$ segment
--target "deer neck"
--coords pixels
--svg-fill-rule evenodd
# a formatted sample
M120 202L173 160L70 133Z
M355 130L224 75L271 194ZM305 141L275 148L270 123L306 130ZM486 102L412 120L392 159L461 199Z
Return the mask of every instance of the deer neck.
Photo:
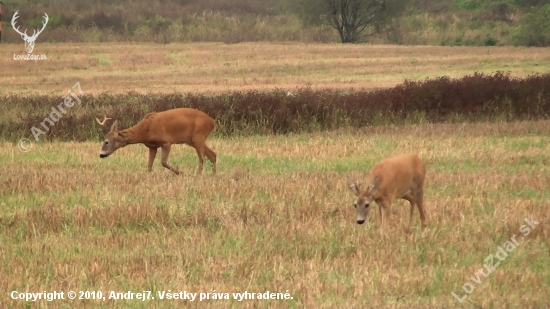
M133 144L144 143L145 141L145 129L142 124L138 124L130 128L123 130L122 129L119 133L124 139L124 144L127 145Z

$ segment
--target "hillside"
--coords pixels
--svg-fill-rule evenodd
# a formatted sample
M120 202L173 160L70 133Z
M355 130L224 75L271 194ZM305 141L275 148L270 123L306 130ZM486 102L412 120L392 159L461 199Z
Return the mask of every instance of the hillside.
M173 42L224 42L228 43L266 41L339 42L338 33L328 25L305 22L305 18L296 7L296 3L308 1L309 7L318 7L323 0L302 0L298 1L282 0L194 0L178 1L174 0L98 1L56 1L52 0L12 1L4 1L2 42L20 42L20 37L11 27L11 18L18 9L20 17L17 25L30 31L41 27L45 12L49 17L47 30L40 34L39 42L122 42L126 41L168 43ZM427 45L507 45L548 46L550 42L550 5L544 0L448 0L438 1L416 0L406 2L403 10L388 21L375 37L368 37L368 42L382 44ZM397 2L404 0L387 0Z

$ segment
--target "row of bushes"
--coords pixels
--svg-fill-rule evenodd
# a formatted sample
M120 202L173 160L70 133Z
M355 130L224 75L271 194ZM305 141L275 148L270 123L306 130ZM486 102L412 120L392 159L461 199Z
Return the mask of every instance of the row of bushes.
M147 95L139 93L90 95L82 96L82 105L71 108L52 126L48 125L47 139L82 141L100 139L103 134L95 119L107 112L108 116L121 121L124 128L134 125L149 112L157 112L179 107L190 107L200 109L215 118L218 124L217 136L263 134L280 134L385 124L396 124L420 122L475 121L489 120L546 119L550 112L550 74L529 76L523 79L511 77L508 73L497 72L494 76L478 73L458 79L442 77L420 81L407 81L392 88L372 91L357 91L315 90L303 88L291 92L279 89L266 92L251 91L243 92L238 91L219 95L187 94L176 93ZM15 108L9 111L14 116L0 121L0 139L16 141L23 137L33 138L31 131L32 126L45 131L41 123L64 98L55 96L31 96L10 95L2 99L4 106Z

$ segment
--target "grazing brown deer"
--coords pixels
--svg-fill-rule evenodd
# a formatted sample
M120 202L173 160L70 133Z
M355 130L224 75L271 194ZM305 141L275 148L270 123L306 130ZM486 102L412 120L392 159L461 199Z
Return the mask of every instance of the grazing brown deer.
M366 190L362 191L355 182L348 178L348 186L356 195L357 199L354 205L357 211L357 224L363 224L367 218L371 202L374 200L379 207L381 222L380 234L384 235L384 229L390 217L390 209L394 200L400 198L410 201L410 210L409 231L412 226L412 218L415 205L419 208L422 229L426 228L426 222L425 213L423 205L423 187L425 178L426 168L422 160L416 154L402 154L384 160L375 165L371 170L369 178L370 185Z
M187 108L178 108L161 112L147 114L142 121L130 128L124 130L120 130L120 124L118 120L113 123L109 132L106 134L101 151L100 158L106 158L118 149L127 145L140 143L149 148L148 172L152 172L152 167L158 148L162 148L162 166L179 175L181 172L167 163L172 144L186 144L196 149L199 160L198 174L202 173L205 155L213 164L213 173L216 174L216 153L206 146L205 141L216 128L215 121L209 116L203 112L195 109ZM103 128L107 119L111 119L105 116L102 122L96 118L97 121Z

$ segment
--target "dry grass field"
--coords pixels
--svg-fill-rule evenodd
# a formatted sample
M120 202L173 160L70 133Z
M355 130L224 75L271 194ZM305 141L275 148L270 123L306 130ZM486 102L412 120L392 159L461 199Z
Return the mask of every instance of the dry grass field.
M157 92L223 92L234 90L285 88L291 89L308 85L314 88L365 88L390 87L402 82L405 78L415 80L441 76L459 77L476 72L510 71L513 76L523 77L535 73L547 72L550 68L550 48L500 47L448 47L321 44L283 43L279 44L257 43L224 44L220 43L176 44L145 44L119 43L57 44L37 43L33 53L37 55L46 54L48 61L13 61L14 54L24 54L24 45L22 41L20 44L3 44L0 53L0 67L2 71L2 84L0 88L0 96L15 93L65 94L69 86L79 80L85 93L94 94L105 92L116 93L135 91L144 93Z
M550 121L482 124L430 124L395 127L381 127L285 136L264 136L210 140L210 145L219 154L218 174L213 177L207 164L203 176L194 176L197 160L193 148L175 145L169 160L186 173L180 177L161 167L158 157L151 175L146 172L147 148L137 145L125 147L106 160L99 159L100 142L38 144L24 154L11 144L0 144L1 184L0 240L3 245L0 260L0 308L165 308L172 307L278 308L391 307L541 308L548 305L550 290L550 230L547 223L550 218ZM380 238L378 211L373 210L365 225L356 225L353 194L345 187L348 174L362 182L372 164L386 157L403 152L417 152L428 164L425 197L429 228L421 233L416 209L412 234L403 229L408 220L408 202L394 202L388 238ZM9 292L14 290L22 292L63 291L102 291L107 300L38 301L34 303L11 299ZM227 294L228 299L159 300L161 291ZM232 292L289 292L289 300L234 300ZM151 292L152 300L108 300L109 292ZM489 262L496 268L485 277L477 272ZM526 217L539 222L525 237ZM513 237L518 243L516 248L504 243ZM474 290L468 295L462 288L467 282ZM461 305L451 293L467 298ZM509 250L505 258L499 246Z
M550 304L550 120L503 123L496 121L487 124L410 124L402 126L380 126L313 133L223 138L215 133L208 143L218 155L218 173L213 177L208 161L202 176L196 176L197 158L193 148L174 145L168 161L185 173L179 177L162 167L158 155L152 173L147 173L147 149L141 145L127 146L103 161L99 156L101 141L36 143L28 152L21 152L14 143L0 142L0 308L351 308L377 307L398 308L456 307L475 308L542 308ZM550 70L550 49L497 47L449 47L275 44L37 44L34 54L47 54L48 61L14 61L12 55L24 53L22 44L2 44L0 63L2 74L0 97L13 94L48 94L64 96L78 80L86 94L172 91L216 93L234 90L310 87L315 88L363 88L390 87L404 80L443 76L459 77L477 72L510 71L516 77ZM357 226L353 195L345 185L349 175L363 184L370 167L381 159L404 152L416 152L428 163L424 196L429 228L420 231L419 211L415 209L412 233L404 231L409 218L409 202L394 201L387 238L379 237L380 217L374 208L365 224ZM14 300L23 293L64 292L64 300ZM161 299L161 294L181 292L198 293L195 300ZM112 293L144 293L150 299L109 299ZM268 291L289 299L256 299ZM254 299L239 300L232 294L254 292ZM90 291L68 300L68 291Z

